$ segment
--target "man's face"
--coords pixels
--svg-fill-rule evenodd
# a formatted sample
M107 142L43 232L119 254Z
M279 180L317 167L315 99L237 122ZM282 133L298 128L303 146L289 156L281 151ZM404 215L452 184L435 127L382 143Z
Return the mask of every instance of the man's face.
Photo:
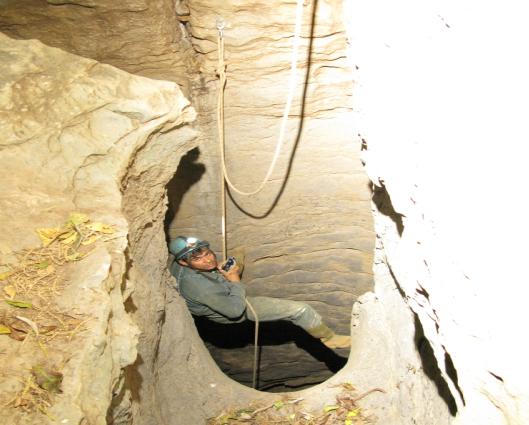
M204 247L197 251L192 253L186 260L181 260L184 264L193 269L201 271L210 271L216 269L218 265L216 256L213 251L208 248Z

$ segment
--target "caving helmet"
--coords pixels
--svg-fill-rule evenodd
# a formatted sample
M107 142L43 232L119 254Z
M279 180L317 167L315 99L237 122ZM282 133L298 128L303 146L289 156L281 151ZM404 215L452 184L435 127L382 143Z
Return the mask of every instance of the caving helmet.
M176 260L187 259L188 256L195 252L197 252L203 248L209 248L209 242L200 240L194 237L189 237L179 236L171 241L169 247L170 252L174 255Z

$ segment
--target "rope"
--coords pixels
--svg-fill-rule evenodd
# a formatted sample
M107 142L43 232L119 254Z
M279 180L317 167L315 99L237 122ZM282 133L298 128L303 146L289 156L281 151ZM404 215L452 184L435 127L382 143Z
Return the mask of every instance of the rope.
M217 117L219 141L221 148L221 159L223 167L221 174L221 227L222 239L223 261L226 261L227 257L226 215L226 184L224 160L225 153L224 152L224 90L226 83L226 67L224 63L224 40L223 35L224 25L224 21L219 18L216 23L218 31L218 44L219 48L218 59L219 63L218 70L220 82L219 87L219 93L217 107Z
M223 35L224 23L218 19L217 23L218 33L218 72L220 80L217 113L217 117L219 141L221 153L221 159L223 176L230 188L235 192L244 196L250 196L256 194L262 190L269 179L277 162L283 144L289 115L294 95L297 79L297 66L298 54L301 36L301 27L303 12L303 0L297 0L296 17L290 73L288 95L282 119L278 140L272 161L266 174L263 180L255 190L247 192L241 190L236 187L228 176L225 159L224 109L224 91L226 83L226 66L224 62L224 39Z
M291 60L288 94L280 128L278 139L272 161L264 178L255 190L247 192L238 189L232 182L228 175L225 158L224 104L224 92L226 84L226 66L224 60L224 39L223 35L224 25L223 21L217 19L218 39L218 59L219 91L217 107L217 114L218 132L221 155L222 174L221 179L221 197L222 219L221 226L223 241L223 257L225 262L227 255L226 218L226 183L235 192L244 196L248 196L255 195L263 189L272 174L278 159L285 138L286 128L293 100L295 87L297 82L297 65L299 48L301 36L301 28L303 13L303 0L297 0L295 28L294 32L293 49ZM254 356L252 385L255 389L257 382L259 321L258 316L250 302L245 298L246 304L253 314L255 318L254 347Z
M253 367L252 386L255 390L257 382L258 357L258 339L259 321L258 316L250 302L249 302L247 298L245 300L248 307L254 315L255 321L254 344L254 360Z
M223 257L223 261L227 261L227 246L226 223L226 185L224 175L221 175L221 207L222 215L221 221L222 243Z

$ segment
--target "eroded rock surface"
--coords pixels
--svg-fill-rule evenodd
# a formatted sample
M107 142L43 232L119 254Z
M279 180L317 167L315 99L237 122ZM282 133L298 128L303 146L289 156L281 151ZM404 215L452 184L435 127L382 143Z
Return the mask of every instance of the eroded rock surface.
M524 272L524 224L527 213L519 203L518 183L525 181L521 135L527 134L518 110L508 106L524 102L526 65L508 54L507 45L525 51L526 30L523 22L476 4L480 19L454 6L433 7L411 2L348 2L349 63L340 1L319 1L305 4L300 70L285 148L271 183L256 198L233 197L228 206L229 247L247 247L246 278L255 294L280 295L310 301L337 330L348 330L351 303L358 298L353 311L353 346L348 364L328 382L300 394L317 409L330 402L338 384L349 380L364 391L378 386L386 391L365 399L383 423L490 424L527 423L526 349L520 343L526 294L519 284ZM111 204L104 219L129 228L130 251L111 266L111 276L130 269L125 281L116 278L113 301L119 305L135 287L125 309L143 331L138 347L141 355L119 381L117 370L111 370L115 394L111 417L121 424L133 416L141 423L200 423L220 410L221 404L242 403L259 394L226 379L209 361L182 302L173 291L166 309L160 286L171 282L165 269L163 186L184 152L188 151L170 187L172 223L170 233L196 234L210 240L220 253L219 161L216 140L217 41L216 19L224 18L228 83L226 90L226 124L228 171L242 189L252 189L264 175L272 153L286 96L295 6L292 2L223 2L203 0L106 5L94 0L74 4L5 2L0 17L4 29L19 37L40 37L46 42L152 77L172 79L184 87L199 115L194 125L199 131L196 142L173 146L171 133L152 139L132 154L124 148L129 162L118 178L124 198L110 196L106 180L95 185L93 199L68 193L101 175L99 171L123 162L104 159L115 150L93 151L91 138L74 145L78 128L74 107L63 112L76 131L64 130L59 149L55 137L47 137L51 154L42 161L40 154L27 160L29 178L17 183L20 190L7 189L11 209L26 191L45 207L46 215L24 211L32 227L63 220L63 211L52 206L56 200L67 212L73 207L97 210ZM287 329L263 332L262 382L273 386L280 379L293 387L329 377L328 359L308 346L301 335L294 338L297 350ZM247 346L243 356L222 348L211 352L227 372L248 384L251 378L251 329L234 343ZM358 157L362 140L367 173L375 186L374 209L377 236L375 293L359 296L371 287L373 235L370 212L371 194ZM93 114L110 115L118 132L142 125L143 107L135 107L115 114L97 103ZM17 140L52 131L56 116L45 125L32 118L13 125ZM56 109L34 96L16 106L30 117ZM48 167L67 171L41 182L38 170ZM84 160L63 163L62 152L77 152ZM20 79L20 86L46 90L37 73L37 84ZM296 153L285 188L281 188L292 150ZM112 145L98 123L89 130L103 135L105 149ZM93 84L89 81L80 92L93 99ZM19 236L17 244L34 244L34 237ZM504 293L517 295L498 301L498 283ZM22 232L5 227L5 234L13 239ZM305 117L297 148L297 139L302 109ZM70 169L77 170L75 187L70 184ZM131 357L116 357L115 364L124 365ZM107 76L107 69L95 64L93 70ZM299 363L310 366L312 375L304 374ZM494 102L483 101L484 87ZM496 23L505 24L498 40ZM34 60L18 58L32 68ZM210 341L220 348L226 340ZM18 154L8 158L17 165Z
M181 8L175 11L175 2L168 0L129 0L117 2L110 2L102 0L70 1L42 1L38 0L20 1L4 0L1 5L0 16L0 30L14 38L35 38L50 46L57 47L70 52L118 67L132 73L158 79L168 80L177 82L185 94L188 89L188 79L186 75L193 66L187 59L187 52L190 47L179 20L185 18L187 12Z
M177 82L198 112L197 121L199 150L192 152L180 165L180 171L169 185L171 234L194 234L210 240L220 253L220 174L216 124L217 80L217 18L223 18L228 81L225 110L228 170L233 181L244 190L254 188L265 175L279 133L280 121L287 96L295 17L295 3L229 2L194 0L148 2L133 0L112 4L99 0L68 2L19 2L7 0L0 14L0 29L17 38L37 38L45 43L119 67L129 72ZM341 21L341 0L306 2L303 8L302 37L298 63L299 69L293 105L281 156L271 181L259 195L247 199L232 193L236 203L228 201L228 231L230 248L245 246L248 263L245 276L255 294L289 297L308 301L319 310L331 326L342 332L348 331L352 302L372 286L371 264L373 237L367 182L358 158L359 144L353 137L351 100L353 86L345 56L345 35ZM269 347L263 353L265 364L284 358L284 366L267 369L271 377L261 376L270 384L283 377L297 360L314 370L315 376L329 376L328 357L296 349L293 343L280 346L269 334ZM211 345L215 357L227 371L236 368L230 354ZM252 373L245 366L237 378L248 383ZM251 364L250 347L244 363ZM305 115L302 128L299 115ZM290 376L296 381L299 372Z
M143 396L144 392L123 376L124 368L146 382L153 382L152 371L162 318L165 283L160 276L164 276L166 257L151 263L148 271L154 282L140 275L142 259L147 257L139 240L146 240L154 247L153 235L163 235L164 188L183 153L195 145L194 133L185 129L185 124L193 120L195 113L175 83L150 80L128 74L113 67L48 47L37 41L16 41L1 34L0 43L1 64L0 125L2 137L0 145L2 192L0 203L1 264L14 261L13 252L40 245L34 229L62 225L71 211L81 212L96 220L113 225L117 230L114 239L71 267L67 276L69 283L60 305L88 318L87 330L79 334L70 345L57 347L62 356L63 389L49 413L63 424L104 424L107 416L116 423L123 423L138 411L137 401L132 393ZM33 364L23 345L2 335L2 344L8 344L10 359L17 359L18 365L11 368L11 372L25 374ZM21 409L4 407L1 413L3 423L43 423L50 419L44 416L24 416ZM135 297L129 298L134 289L151 302L144 310L144 321L133 314ZM134 188L135 197L129 201L131 185L146 175L151 182L147 196L141 197L142 188ZM158 246L157 256L166 252L163 237ZM120 402L109 409L112 398ZM158 157L165 157L164 165L160 166ZM1 367L10 367L5 357ZM130 367L139 357L143 362Z
M520 113L529 93L527 81L528 63L515 53L526 48L528 31L520 9L514 6L508 12L495 2L462 8L455 3L426 4L414 1L349 2L347 11L351 59L357 66L353 76L359 82L355 95L359 133L367 145L364 157L367 172L378 189L375 197L378 246L384 253L377 268L386 272L377 274L380 279L375 292L385 305L384 285L396 285L423 328L446 388L450 390L458 413L450 423L495 425L529 423L528 349L523 337L528 319L526 276L527 202L519 203L519 183L529 180L523 148L528 136L526 120ZM373 314L367 306L366 315ZM417 423L445 423L439 421Z
M374 241L368 184L359 159L360 144L354 137L351 100L353 87L345 52L346 41L340 15L341 1L312 1L303 6L301 41L293 104L287 127L284 146L271 180L259 194L247 198L230 190L227 212L228 248L245 248L247 257L244 279L250 286L249 293L307 301L319 311L330 326L341 332L348 332L352 304L357 297L372 287L372 253ZM176 213L170 229L170 235L191 234L210 240L218 253L222 252L220 233L219 154L216 118L218 81L217 18L223 18L227 80L225 95L225 116L227 167L230 178L241 190L250 191L256 188L266 174L279 135L281 118L287 98L295 21L295 3L229 2L195 0L186 2L190 12L186 26L202 73L191 77L196 81L191 96L199 114L197 122L201 129L199 154L192 155L180 165L190 173L176 176L169 189L174 188L172 208ZM292 388L308 383L315 383L333 374L345 360L347 352L337 356L316 346L293 329L264 327L261 334L263 344L260 380L263 388L285 381ZM242 330L234 338L235 329L215 339L218 330L204 334L211 344L213 356L230 375L247 384L251 383L252 347L248 346L243 353L234 353L232 349L253 340L252 328ZM189 188L184 196L180 195L181 187Z

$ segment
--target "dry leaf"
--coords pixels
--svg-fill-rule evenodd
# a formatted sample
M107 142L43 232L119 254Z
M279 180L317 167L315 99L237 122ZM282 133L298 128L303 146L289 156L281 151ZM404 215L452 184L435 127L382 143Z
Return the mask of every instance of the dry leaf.
M51 265L48 265L46 269L42 269L37 271L37 274L40 276L46 276L55 272L55 268L54 265L50 264Z
M61 242L61 243L66 244L66 245L71 244L76 241L79 236L77 232L76 231L72 231L60 236Z
M38 385L47 391L61 393L60 387L63 378L62 374L43 367L39 365L37 365L32 368L32 372Z
M4 300L6 303L12 306L19 308L32 308L32 304L28 302L12 300Z
M41 325L40 330L40 331L42 334L46 334L53 331L57 329L59 327L56 325Z
M9 334L11 333L11 329L10 328L6 326L0 325L0 334Z
M52 243L59 235L63 232L61 228L40 228L42 229L37 229L36 231L42 243L45 247Z
M18 322L13 320L8 323L12 330L26 334L28 333L28 331L27 326L23 326L22 324Z
M43 261L41 262L36 264L36 267L39 269L44 269L48 267L50 263L48 262L50 261Z
M275 401L273 405L276 410L277 410L281 409L284 405L284 402L280 401Z
M13 285L8 285L2 288L5 293L9 298L11 301L16 295L16 291Z
M4 280L6 279L14 273L14 271L8 271L6 272L0 273L0 281Z
M79 225L85 223L89 221L89 217L85 214L79 213L70 213L69 218L69 223L71 223L74 225Z
M353 385L353 384L349 382L346 382L341 384L342 387L347 390L354 391L356 389Z
M9 337L18 341L24 341L27 335L27 333L18 331L13 329L11 333L8 334Z
M80 244L85 245L89 245L95 242L103 236L99 234L97 234L89 237Z
M74 253L66 255L65 254L65 259L68 261L75 261L81 259L82 257L81 253L77 252L74 252Z
M358 416L358 415L360 411L360 410L361 409L357 408L353 410L348 412L346 416L347 418L354 417Z
M86 227L93 231L99 232L101 233L110 234L115 233L115 228L114 230L113 226L102 223L97 222L95 223L91 223L86 225Z
M15 316L17 319L25 323L31 327L31 328L38 337L39 334L39 330L37 324L31 320L25 317L21 316Z

